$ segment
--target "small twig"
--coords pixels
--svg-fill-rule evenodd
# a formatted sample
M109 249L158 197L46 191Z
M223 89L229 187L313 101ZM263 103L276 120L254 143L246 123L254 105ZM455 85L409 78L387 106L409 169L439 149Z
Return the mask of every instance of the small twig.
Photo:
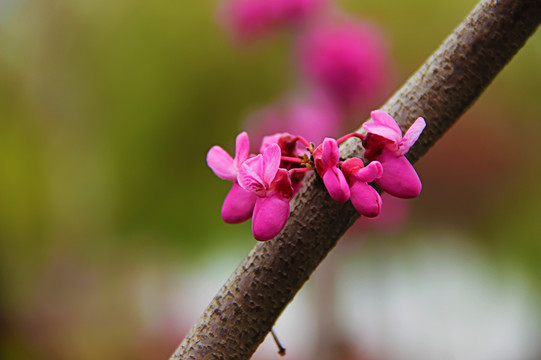
M278 348L278 354L283 357L284 356L286 355L286 348L284 348L278 339L273 328L271 329L271 333L276 344Z

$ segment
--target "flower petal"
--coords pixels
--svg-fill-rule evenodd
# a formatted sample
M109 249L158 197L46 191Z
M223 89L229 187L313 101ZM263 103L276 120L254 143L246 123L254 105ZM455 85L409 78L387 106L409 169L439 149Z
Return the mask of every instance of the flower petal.
M322 178L331 198L336 201L341 202L346 202L350 195L350 190L348 184L344 175L340 169L334 167L326 171Z
M369 133L375 134L390 140L396 143L400 142L402 138L402 133L399 126L396 122L390 115L385 112L381 110L371 111L371 116L374 122L367 122L363 123L362 127Z
M270 186L275 177L279 167L281 160L281 150L279 144L270 144L267 148L263 154L263 171L261 174L262 178L266 185Z
M240 186L246 190L255 193L260 196L265 196L267 188L263 179L264 167L263 160L263 156L260 154L256 156L245 161L241 166L238 173L237 179Z
M282 197L289 200L293 194L293 189L291 179L287 170L283 169L279 169L271 185L270 190L278 192Z
M289 200L286 199L278 195L272 196L258 198L254 208L252 224L252 231L255 238L260 241L264 241L274 238L283 228L288 218L290 209Z
M237 171L234 165L233 159L231 157L224 149L219 146L213 146L207 154L206 160L208 165L215 174L220 178L225 180L229 180L235 182L237 177Z
M265 136L263 137L262 142L260 148L260 153L264 153L267 148L271 145L274 144L278 144L281 137L283 133L276 133L276 134Z
M376 183L385 191L394 196L401 198L413 198L419 195L422 189L422 184L415 170L409 161L408 161L404 155L398 156L385 148L383 152L378 158L384 168L382 178L376 179Z
M324 166L322 158L323 146L321 143L314 151L313 154L314 163L316 168L316 172L321 176L323 176L327 169L326 166Z
M236 144L234 164L238 170L244 161L248 159L250 150L250 146L248 134L245 132L243 132L238 135L236 139Z
M365 182L361 181L357 181L353 180L351 186L351 201L356 210L362 215L369 217L374 217L380 214L382 201L380 196L376 190Z
M355 174L365 167L363 161L359 158L350 158L345 161L342 166L341 169L345 176L348 180Z
M322 144L322 152L321 156L324 168L329 168L337 165L340 159L340 154L337 141L332 138L325 138Z
M365 167L360 169L354 176L359 180L365 182L371 182L378 178L381 178L383 174L383 167L381 163L377 161L373 161Z
M406 154L413 145L417 140L424 129L426 125L425 118L419 117L410 127L407 131L402 139L399 144L399 154L402 155Z
M397 123L395 119L386 112L382 110L375 110L371 112L371 117L374 121L376 124L390 128L394 129L398 133L402 134L400 128Z
M244 189L235 182L230 190L225 199L221 210L221 214L223 219L226 223L235 224L243 222L249 219L252 215L256 200L258 199L257 195Z

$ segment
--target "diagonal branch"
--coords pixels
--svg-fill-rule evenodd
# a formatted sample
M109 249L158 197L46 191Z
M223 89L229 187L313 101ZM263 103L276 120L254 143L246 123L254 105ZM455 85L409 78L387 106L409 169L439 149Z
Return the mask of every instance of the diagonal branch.
M349 202L343 204L332 201L319 178L313 175L294 200L292 213L285 228L275 239L256 245L219 291L197 323L170 359L249 359L270 330L277 318L342 235L359 216ZM541 0L482 0L471 13L409 80L388 101L382 108L393 116L405 131L416 117L422 116L427 120L427 126L419 140L407 155L414 163L441 137L481 93L534 32L541 21ZM357 139L349 139L341 148L342 157L361 156L362 149Z

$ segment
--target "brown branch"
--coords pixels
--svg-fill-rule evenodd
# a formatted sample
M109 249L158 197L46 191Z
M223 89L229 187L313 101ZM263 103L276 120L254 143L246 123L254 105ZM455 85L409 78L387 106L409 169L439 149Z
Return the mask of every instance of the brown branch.
M342 235L359 216L350 203L343 204L332 201L325 190L319 178L313 176L294 199L291 216L284 230L273 240L257 244L219 291L197 323L170 359L249 359L258 346L263 340L280 314ZM441 46L382 108L391 114L405 131L416 117L423 116L428 124L416 145L410 150L408 157L413 162L420 158L443 134L471 104L534 32L541 20L541 0L482 0L469 15ZM350 139L340 148L344 157L360 156L362 150L357 139Z

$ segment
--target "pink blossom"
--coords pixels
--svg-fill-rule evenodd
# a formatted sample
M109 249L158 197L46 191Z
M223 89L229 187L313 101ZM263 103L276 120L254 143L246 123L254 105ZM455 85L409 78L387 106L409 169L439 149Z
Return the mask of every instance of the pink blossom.
M370 113L373 121L364 123L363 127L367 134L363 142L365 150L364 157L369 160L378 160L383 166L384 171L382 177L376 180L376 183L385 191L394 196L402 198L413 198L420 194L422 187L421 181L411 163L406 159L405 155L416 141L426 125L425 120L421 117L417 118L403 137L401 130L395 120L388 114L381 110L377 110Z
M240 167L238 175L238 183L246 190L256 195L255 207L253 211L252 230L254 237L258 240L263 241L268 240L276 236L284 226L289 215L289 202L292 196L293 190L289 176L287 171L279 168L281 160L281 152L280 147L276 144L272 144L267 147L263 153L245 161Z
M362 160L358 158L351 158L344 162L342 166L342 170L347 180L350 187L352 204L360 214L369 217L374 217L380 214L382 201L380 196L376 190L368 184L376 179L381 177L383 173L383 166L377 161L373 161L365 167Z
M350 190L347 181L339 167L340 155L337 141L332 138L325 138L322 144L317 147L313 154L316 170L321 177L332 199L339 202L346 202L350 195Z
M222 148L218 146L213 146L207 154L207 164L216 175L222 179L232 181L234 183L226 197L221 210L221 215L225 222L233 224L243 222L249 219L252 215L257 197L253 194L240 187L237 180L239 169L243 162L247 160L249 156L249 138L246 132L243 132L236 137L236 150L234 159Z
M259 36L264 35L281 27L292 26L297 26L306 22L321 6L326 0L225 0L223 6L221 15L227 27L229 27L234 36L242 40L250 40Z
M264 153L264 152L270 145L275 144L279 145L281 152L281 156L296 157L302 153L307 153L307 151L301 151L297 145L298 137L287 132L281 132L283 133L278 133L264 137L260 149L260 153ZM281 167L286 168L282 161Z
M305 35L300 38L298 45L301 68L308 78L316 87L320 88L347 110L362 108L363 109L370 108L376 100L378 100L388 87L391 76L389 55L383 40L375 29L366 24L351 22L333 22L318 24L310 29Z
M262 154L269 145L276 144L279 146L281 150L282 160L279 167L287 170L298 169L303 169L303 165L301 164L300 155L310 156L310 154L305 145L304 145L299 141L299 137L288 133L279 133L264 137L261 146L260 151ZM301 187L307 171L291 171L289 174L293 189L293 194L296 194ZM290 159L296 159L293 161Z
M299 137L288 133L277 133L276 135L264 136L260 150L262 154L271 144L276 144L280 147L282 157L297 158L301 155L310 155L305 145L299 141ZM304 171L296 171L298 172L289 173L293 188L293 193L296 194L301 187L306 174ZM296 169L301 169L303 168L300 162L294 162L282 159L279 167L287 170Z

